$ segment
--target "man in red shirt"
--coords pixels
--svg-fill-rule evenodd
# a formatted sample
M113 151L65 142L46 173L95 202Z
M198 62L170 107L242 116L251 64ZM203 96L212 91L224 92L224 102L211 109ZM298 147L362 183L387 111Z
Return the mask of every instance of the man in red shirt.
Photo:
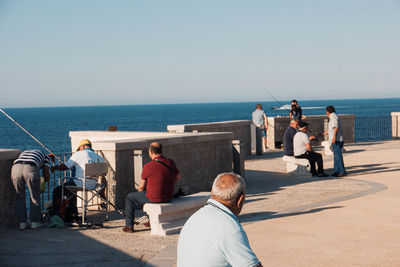
M174 186L180 178L180 174L173 160L163 157L162 152L162 146L159 142L154 142L149 145L148 153L151 161L144 166L142 174L142 179L137 192L132 192L127 195L125 201L125 226L122 230L125 232L132 233L134 228L135 209L140 208L146 203L152 202L153 203L164 203L172 200L174 191Z

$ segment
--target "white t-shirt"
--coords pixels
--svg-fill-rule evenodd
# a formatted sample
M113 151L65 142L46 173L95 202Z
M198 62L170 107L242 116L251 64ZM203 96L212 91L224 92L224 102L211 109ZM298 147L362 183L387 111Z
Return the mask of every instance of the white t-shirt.
M85 150L78 151L74 153L71 157L65 164L71 170L74 166L75 168L75 173L74 177L79 178L81 178L79 180L75 179L74 182L76 185L82 187L83 185L83 179L85 171L85 164L89 163L104 162L104 159L93 151L94 150L88 149L83 149ZM95 188L97 181L89 179L87 179L86 182L86 188L91 189Z
M306 153L307 150L306 145L307 144L310 142L309 139L308 135L306 133L298 131L295 135L293 141L294 152L294 156L298 156Z

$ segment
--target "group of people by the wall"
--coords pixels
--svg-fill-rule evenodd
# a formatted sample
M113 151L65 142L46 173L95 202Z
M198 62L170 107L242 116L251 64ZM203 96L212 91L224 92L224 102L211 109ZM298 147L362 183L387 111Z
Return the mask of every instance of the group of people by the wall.
M297 158L305 158L309 160L310 164L310 171L313 176L324 177L328 177L329 175L325 173L323 163L323 158L321 154L314 151L311 142L316 137L312 135L310 137L307 133L309 124L303 120L307 117L302 114L300 107L300 112L296 112L296 116L292 115L292 110L290 116L291 119L290 124L285 131L283 139L284 141L284 154L288 156L293 156ZM344 140L342 132L341 120L337 115L334 106L326 106L326 114L329 118L328 130L320 135L328 135L329 142L333 151L334 157L334 171L330 176L337 177L342 177L347 175L344 165L342 151ZM299 104L294 100L297 105ZM293 100L292 102L292 106L293 108Z

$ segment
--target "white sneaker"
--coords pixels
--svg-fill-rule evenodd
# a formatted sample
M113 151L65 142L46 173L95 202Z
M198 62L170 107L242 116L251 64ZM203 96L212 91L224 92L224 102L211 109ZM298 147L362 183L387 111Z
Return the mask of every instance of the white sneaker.
M20 223L19 226L19 230L23 231L24 230L27 228L27 223Z
M32 222L31 225L31 229L37 229L43 227L43 224L42 224L38 222Z

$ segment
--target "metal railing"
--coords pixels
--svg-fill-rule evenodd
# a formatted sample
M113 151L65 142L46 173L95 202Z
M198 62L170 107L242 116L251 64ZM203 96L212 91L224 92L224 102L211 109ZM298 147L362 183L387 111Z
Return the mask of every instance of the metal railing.
M392 116L356 116L354 121L355 137L355 142L379 141L392 139Z
M46 187L45 191L41 194L41 206L42 210L45 210L45 202L52 201L54 188L60 185L63 180L63 178L67 176L71 176L71 170L68 170L64 171L56 171L53 173L50 172L50 178L48 182L46 183ZM57 154L58 157L62 159L63 162L65 162L71 157L72 153L65 153L61 154ZM28 202L29 201L29 197L27 197ZM53 166L56 165L53 162Z

